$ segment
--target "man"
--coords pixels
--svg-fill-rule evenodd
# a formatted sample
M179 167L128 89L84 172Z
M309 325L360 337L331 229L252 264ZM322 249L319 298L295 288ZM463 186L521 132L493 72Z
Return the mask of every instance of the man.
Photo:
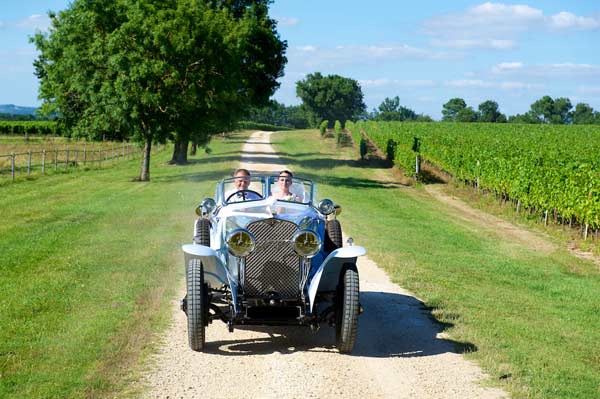
M237 202L249 200L257 200L262 198L260 195L252 191L249 191L250 179L250 173L247 169L239 168L234 171L233 176L234 177L233 184L234 188L229 190L225 194L225 200L229 202Z

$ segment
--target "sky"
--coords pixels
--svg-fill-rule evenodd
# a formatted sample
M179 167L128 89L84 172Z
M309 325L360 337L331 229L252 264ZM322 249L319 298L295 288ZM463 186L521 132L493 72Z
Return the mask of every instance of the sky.
M574 105L582 101L600 111L600 1L511 1L495 2L456 0L451 1L429 0L412 1L388 0L274 0L269 14L278 21L278 31L282 39L287 41L287 65L274 99L287 105L299 104L300 100L295 96L295 84L311 73L334 74L358 80L364 94L364 101L370 112L386 98L398 96L402 105L439 120L443 104L453 97L463 98L475 110L482 101L491 100L498 102L501 111L508 115L527 112L532 103L543 96L568 97ZM0 2L0 104L14 104L24 106L38 106L42 102L37 98L38 82L33 73L32 63L36 56L36 49L28 40L37 31L48 31L48 10L58 11L68 7L68 0L22 0Z

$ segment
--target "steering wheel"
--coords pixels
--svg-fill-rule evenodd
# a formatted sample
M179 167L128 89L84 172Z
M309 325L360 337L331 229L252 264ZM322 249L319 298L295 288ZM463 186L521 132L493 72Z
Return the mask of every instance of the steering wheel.
M230 202L228 201L233 197L240 194L244 201L247 200L247 196L248 194L252 194L256 195L257 199L263 199L262 195L252 190L240 190L238 191L233 193L227 197L226 202Z

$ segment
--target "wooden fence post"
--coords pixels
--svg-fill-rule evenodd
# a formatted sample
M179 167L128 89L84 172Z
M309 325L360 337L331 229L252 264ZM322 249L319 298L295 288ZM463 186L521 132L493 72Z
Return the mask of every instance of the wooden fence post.
M54 160L55 172L58 168L58 150L59 149L55 148L55 156Z
M28 150L28 156L27 171L27 175L30 176L31 172L31 150Z
M66 159L65 163L68 170L69 167L69 149L67 145L66 150Z
M43 176L45 173L45 165L46 155L46 151L44 148L42 151L42 163L41 172Z
M15 154L13 151L11 154L11 182L14 182L15 178Z

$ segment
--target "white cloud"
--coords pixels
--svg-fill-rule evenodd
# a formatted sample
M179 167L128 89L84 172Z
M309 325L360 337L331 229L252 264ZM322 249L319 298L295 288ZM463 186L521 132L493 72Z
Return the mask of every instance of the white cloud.
M543 85L516 81L487 81L479 79L463 79L461 80L452 80L444 82L445 86L456 88L477 88L509 90L527 90L543 88Z
M422 49L406 45L390 45L350 46L342 45L335 47L318 47L310 45L301 46L295 47L287 54L291 64L302 65L306 68L324 67L331 68L345 65L374 64L388 61L415 60L430 60L445 59L449 58L445 53Z
M280 26L294 26L298 25L300 21L298 18L292 17L275 17L275 18Z
M548 18L548 23L551 28L558 30L572 29L583 30L591 30L600 28L600 18L582 17L576 15L572 13L563 11Z
M439 47L444 47L457 49L461 49L482 48L487 49L508 50L516 47L516 43L512 40L500 39L455 39L447 40L433 39L430 44Z
M535 30L557 31L570 30L585 30L600 29L600 18L578 16L566 10L553 15L544 15L543 10L524 5L515 5L500 3L487 2L456 13L448 14L432 18L424 22L424 31L432 37L432 44L438 46L459 49L465 49L482 48L500 50L512 49L517 46L517 39L523 32Z
M577 92L579 93L586 94L600 94L600 88L599 86L593 87L595 86L581 86L577 88Z
M298 50L302 52L314 52L318 49L314 46L310 45L304 45L306 46L301 46L297 47Z
M521 70L524 66L522 62L502 62L493 67L492 70L495 73L501 73L509 71L514 71Z
M437 84L432 80L401 80L395 79L381 78L371 80L367 79L358 81L362 87L388 87L392 86L405 87L432 87Z
M44 31L50 28L51 23L49 17L46 15L35 14L16 22L14 25L18 28L23 29L29 29L40 30Z

